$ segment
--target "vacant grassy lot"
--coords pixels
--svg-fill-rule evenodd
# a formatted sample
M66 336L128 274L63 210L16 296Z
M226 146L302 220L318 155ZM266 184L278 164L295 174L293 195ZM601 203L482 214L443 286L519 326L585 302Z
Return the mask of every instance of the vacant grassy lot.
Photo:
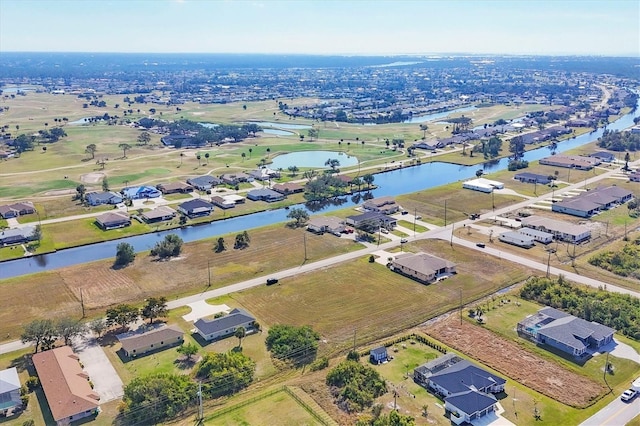
M171 299L205 290L208 282L208 263L212 273L212 289L303 264L304 256L304 233L306 232L307 261L314 261L363 247L352 240L338 238L328 235L314 235L301 229L290 229L281 224L249 232L251 239L250 247L243 250L236 250L232 248L235 235L224 235L228 249L221 253L213 252L215 239L204 240L184 245L181 258L160 262L141 252L133 264L121 269L113 269L111 259L0 281L1 292L11 303L0 309L0 335L4 341L19 338L21 325L37 318L69 316L77 318L81 317L80 294L81 288L88 316L101 315L107 306L119 303L137 303L149 296L165 296Z
M462 189L462 185L459 181L431 189L403 195L396 197L397 201L408 211L422 216L424 221L443 226L445 217L445 201L446 203L446 220L448 224L467 218L470 213L484 213L492 210L494 201L498 209L524 200L520 196L503 194L487 194L476 191Z
M213 415L206 417L203 424L220 426L245 425L269 426L273 425L284 426L296 426L300 425L311 426L323 424L314 417L290 395L283 390L274 394L258 400L247 405L240 406L236 409L221 415Z
M353 343L354 333L358 342L367 342L392 335L458 306L461 296L465 303L522 280L529 276L530 272L525 268L502 261L488 264L484 256L479 256L471 250L451 247L443 241L428 240L413 244L406 244L405 249L415 251L426 251L455 262L458 266L458 275L427 286L395 273L376 263L369 263L367 257L291 278L281 280L281 285L269 287L263 286L231 296L266 324L281 324L310 325L322 335L323 341L320 346L320 353L329 354L344 350Z

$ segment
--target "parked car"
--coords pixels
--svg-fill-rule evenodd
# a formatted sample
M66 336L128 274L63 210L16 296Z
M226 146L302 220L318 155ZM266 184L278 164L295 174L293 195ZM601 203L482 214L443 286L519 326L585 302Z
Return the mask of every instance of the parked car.
M406 238L402 238L400 241L402 244L407 243L408 243L408 240Z
M380 228L381 233L386 234L390 233L389 232L386 228Z
M269 287L269 285L273 285L277 283L278 283L278 279L274 278L269 278L266 283Z
M629 402L634 399L634 398L638 393L639 392L633 389L629 389L625 391L624 391L621 396L621 400L625 402Z
M485 243L476 243L476 246L480 248L484 248L486 247Z
M418 215L419 216L415 216L416 221L417 220L421 220L422 218L422 216Z
M404 210L400 213L403 215L409 214L408 213L408 211Z

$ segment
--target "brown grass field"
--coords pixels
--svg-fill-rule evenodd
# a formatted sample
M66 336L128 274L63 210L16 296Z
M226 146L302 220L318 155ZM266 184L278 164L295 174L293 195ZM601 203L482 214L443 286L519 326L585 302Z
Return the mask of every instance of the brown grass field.
M355 335L357 342L364 343L391 335L416 325L458 306L461 294L463 302L467 303L527 278L531 272L525 268L502 261L492 262L470 250L450 246L443 241L428 240L408 245L407 249L414 251L422 250L451 260L458 264L458 275L427 286L392 272L378 263L370 263L364 258L283 280L279 286L263 287L231 295L243 306L267 324L281 324L310 325L321 334L326 343L321 343L320 352L329 354L344 350L352 344Z
M524 349L515 343L505 339L480 326L471 324L467 321L460 321L455 315L423 328L424 332L452 347L474 358L507 376L530 388L566 405L581 408L587 407L604 395L607 390L604 385L570 371L555 363L542 358ZM571 389L580 389L580 392L572 392Z

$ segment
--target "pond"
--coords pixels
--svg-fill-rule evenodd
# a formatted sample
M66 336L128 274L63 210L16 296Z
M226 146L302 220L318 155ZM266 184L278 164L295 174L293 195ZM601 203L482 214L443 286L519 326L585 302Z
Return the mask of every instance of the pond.
M468 106L470 107L465 107L446 111L435 113L423 115L414 115L409 119L404 121L404 123L421 123L429 121L439 120L445 118L451 114L456 113L466 112L474 110L478 108L474 106Z
M294 132L283 130L277 129L273 129L267 128L269 129L263 129L263 133L271 135L284 136L291 136L295 134Z
M311 125L301 124L295 124L276 122L266 122L268 121L256 122L252 121L248 124L255 124L261 127L274 128L288 129L293 130L298 130L311 129L312 127Z
M337 159L340 163L340 167L347 167L357 165L358 161L357 157L348 155L343 152L325 151L304 151L300 152L297 152L279 155L273 159L273 163L269 166L273 169L281 168L287 170L289 166L320 168L329 168L324 163L329 159Z

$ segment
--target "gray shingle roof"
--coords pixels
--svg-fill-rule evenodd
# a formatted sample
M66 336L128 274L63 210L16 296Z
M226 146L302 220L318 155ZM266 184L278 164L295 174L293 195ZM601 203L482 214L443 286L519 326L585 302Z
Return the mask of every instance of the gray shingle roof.
M255 318L245 311L237 308L231 311L228 315L218 318L212 320L200 319L195 322L193 325L205 335L213 334L230 328L237 327L250 322L255 321Z
M485 410L498 402L492 395L485 394L474 390L469 390L469 391L445 398L445 402L449 403L461 410L468 415Z

